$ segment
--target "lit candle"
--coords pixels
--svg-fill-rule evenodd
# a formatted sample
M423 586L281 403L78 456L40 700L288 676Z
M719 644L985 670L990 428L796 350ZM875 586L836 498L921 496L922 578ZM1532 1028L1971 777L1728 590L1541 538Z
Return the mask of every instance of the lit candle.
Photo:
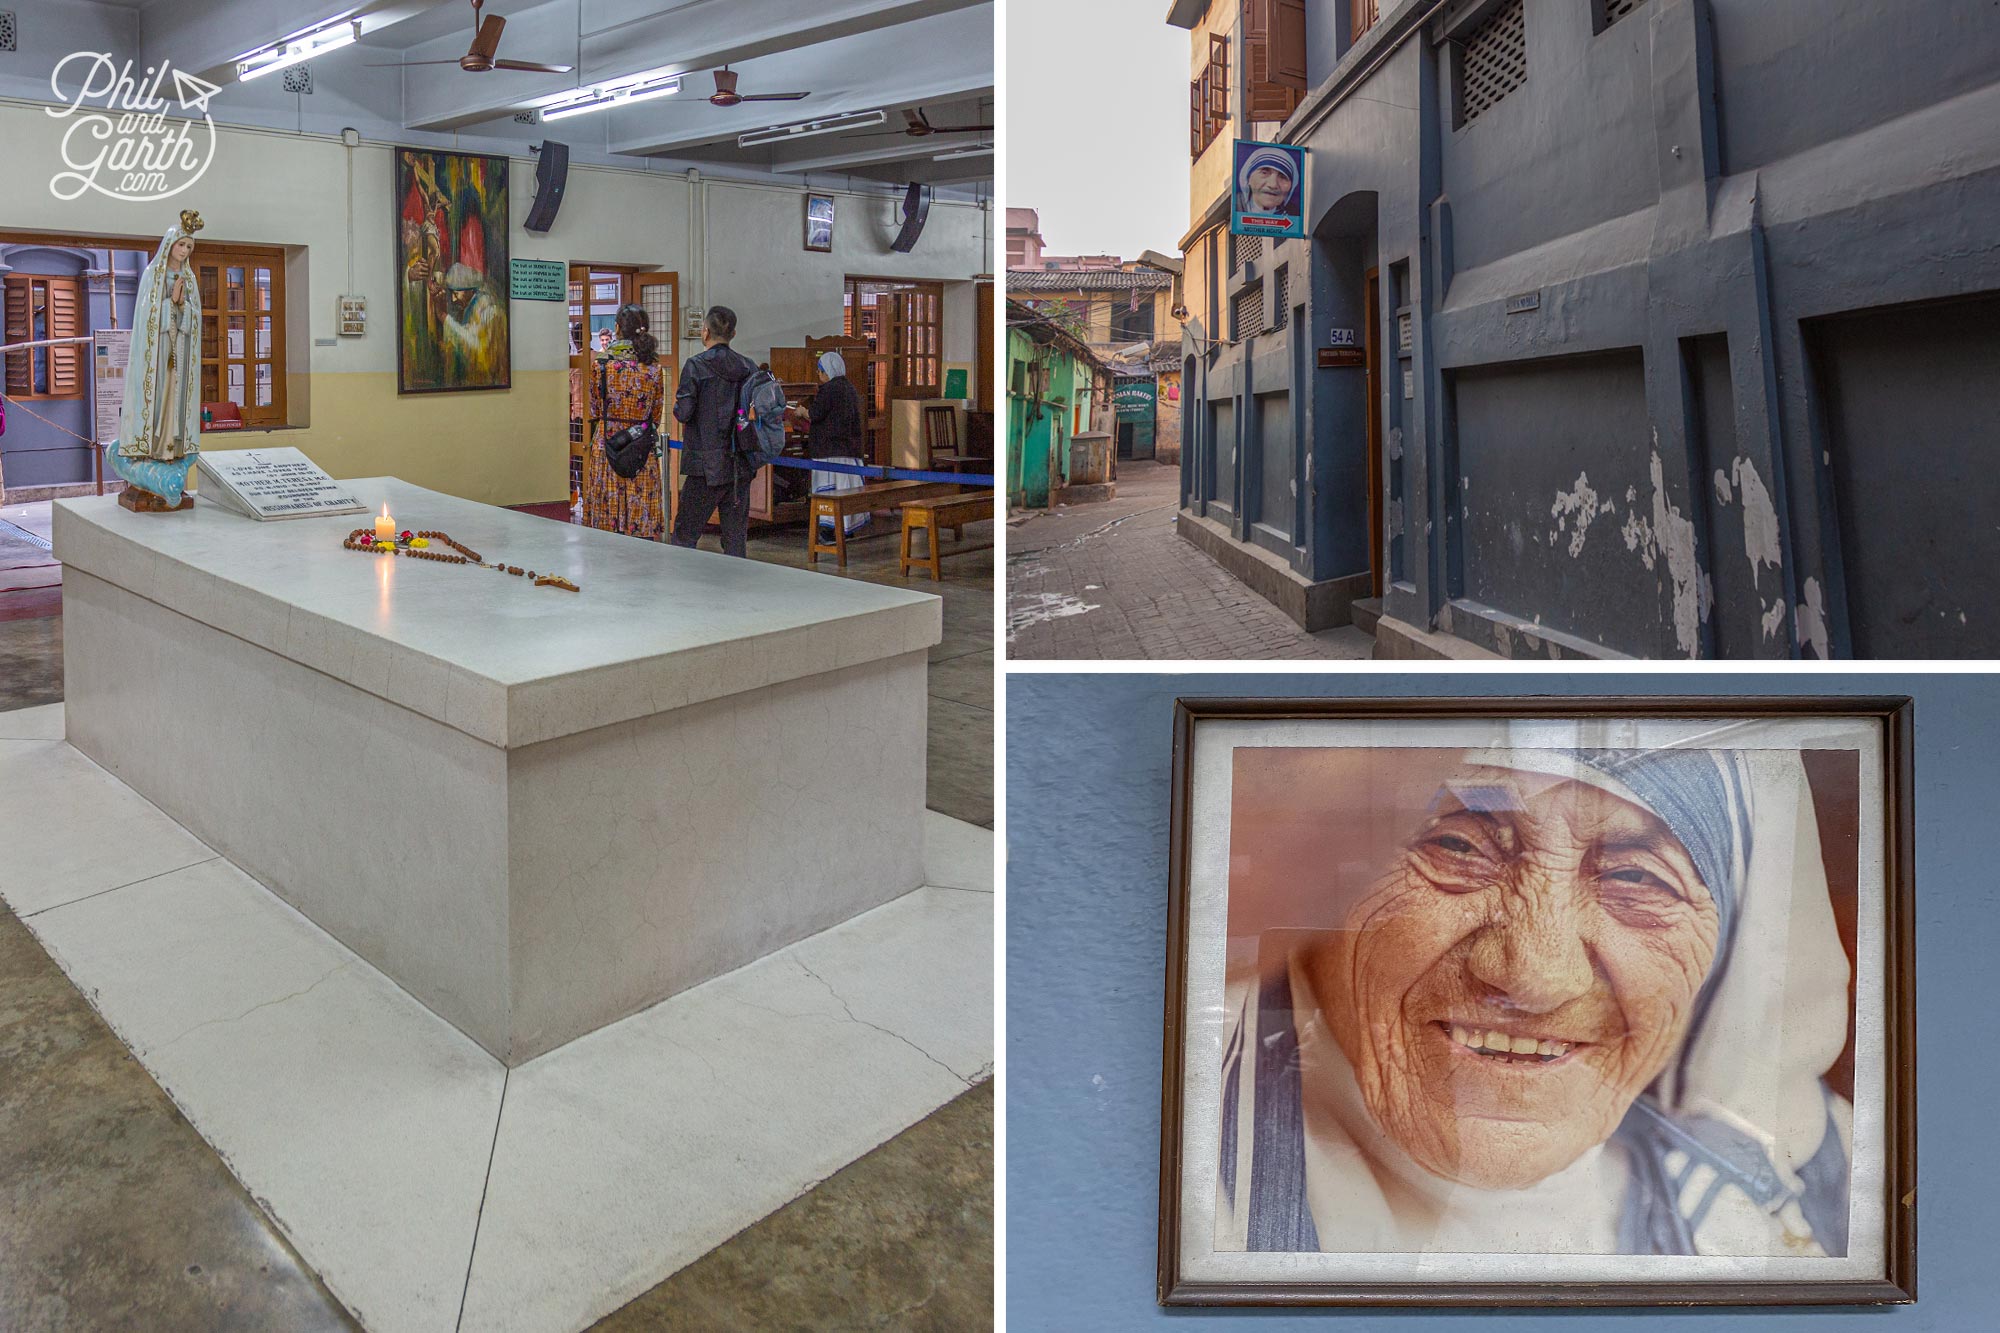
M382 514L374 522L375 534L378 541L393 542L396 535L396 530L393 519L389 515L385 504Z

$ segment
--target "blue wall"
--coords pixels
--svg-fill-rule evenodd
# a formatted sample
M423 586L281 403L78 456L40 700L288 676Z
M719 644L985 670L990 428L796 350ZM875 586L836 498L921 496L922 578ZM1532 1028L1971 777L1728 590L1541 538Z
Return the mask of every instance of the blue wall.
M1759 1333L1833 1329L1967 1331L2000 1327L1993 1296L1995 1235L2000 1232L2000 1154L1990 1132L2000 1081L1991 1053L1965 1035L1992 1006L1992 959L2000 947L2000 895L1993 872L1994 755L2000 754L2000 678L1968 675L1674 676L1592 674L1563 676L1011 675L1007 687L1007 1293L1011 1331L1235 1326L1260 1333L1299 1329L1388 1330L1464 1329L1468 1317L1493 1330L1633 1328L1631 1312L1467 1314L1160 1310L1155 1304L1157 1167L1172 705L1177 696L1621 693L1731 694L1754 693L1907 694L1915 697L1920 1007L1919 1304L1881 1310L1648 1312L1649 1330L1738 1329Z

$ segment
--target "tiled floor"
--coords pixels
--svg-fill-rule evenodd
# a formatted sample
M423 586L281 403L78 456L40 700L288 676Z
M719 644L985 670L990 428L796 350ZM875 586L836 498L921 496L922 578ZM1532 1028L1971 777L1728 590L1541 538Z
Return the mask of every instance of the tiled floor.
M0 908L0 1061L11 1073L0 1091L0 1328L305 1329L350 1327L347 1314L8 909ZM798 1329L855 1326L951 1330L983 1325L991 1305L992 1112L990 1082L977 1087L608 1317L606 1328ZM931 806L987 828L992 824L992 632L990 555L964 557L941 587L896 576L892 540L857 545L848 576L937 590L945 597L945 641L932 653ZM0 712L60 698L61 620L41 617L0 622ZM756 540L757 556L801 565L803 540L796 530Z

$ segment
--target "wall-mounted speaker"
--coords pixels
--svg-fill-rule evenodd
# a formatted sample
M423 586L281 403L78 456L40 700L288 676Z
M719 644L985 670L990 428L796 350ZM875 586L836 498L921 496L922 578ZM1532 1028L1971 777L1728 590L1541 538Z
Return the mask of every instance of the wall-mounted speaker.
M566 144L546 140L541 147L536 173L536 194L524 225L528 231L543 234L549 231L555 219L563 198L566 182L569 154Z
M932 189L930 185L913 183L908 187L903 207L904 219L900 234L892 244L892 250L899 253L908 253L913 250L925 227L932 198Z

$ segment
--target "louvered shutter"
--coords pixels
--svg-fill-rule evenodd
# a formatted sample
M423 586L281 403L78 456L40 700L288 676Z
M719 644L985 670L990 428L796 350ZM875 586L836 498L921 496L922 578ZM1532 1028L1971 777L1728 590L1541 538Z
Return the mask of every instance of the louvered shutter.
M1241 31L1244 48L1245 72L1251 88L1270 81L1269 63L1270 7L1269 0L1241 0Z
M54 338L76 337L82 333L81 294L78 279L48 278L47 283L49 337ZM49 348L50 383L48 393L53 397L81 397L83 390L83 348L79 345Z
M31 293L29 281L20 275L7 275L4 285L4 341L8 343L28 341L32 338L30 309ZM11 395L26 396L32 392L32 354L25 352L5 356L6 367L5 376L6 392Z
M1246 97L1248 118L1255 123L1284 121L1298 106L1306 89L1305 15L1304 0L1243 0L1243 27L1246 45Z

